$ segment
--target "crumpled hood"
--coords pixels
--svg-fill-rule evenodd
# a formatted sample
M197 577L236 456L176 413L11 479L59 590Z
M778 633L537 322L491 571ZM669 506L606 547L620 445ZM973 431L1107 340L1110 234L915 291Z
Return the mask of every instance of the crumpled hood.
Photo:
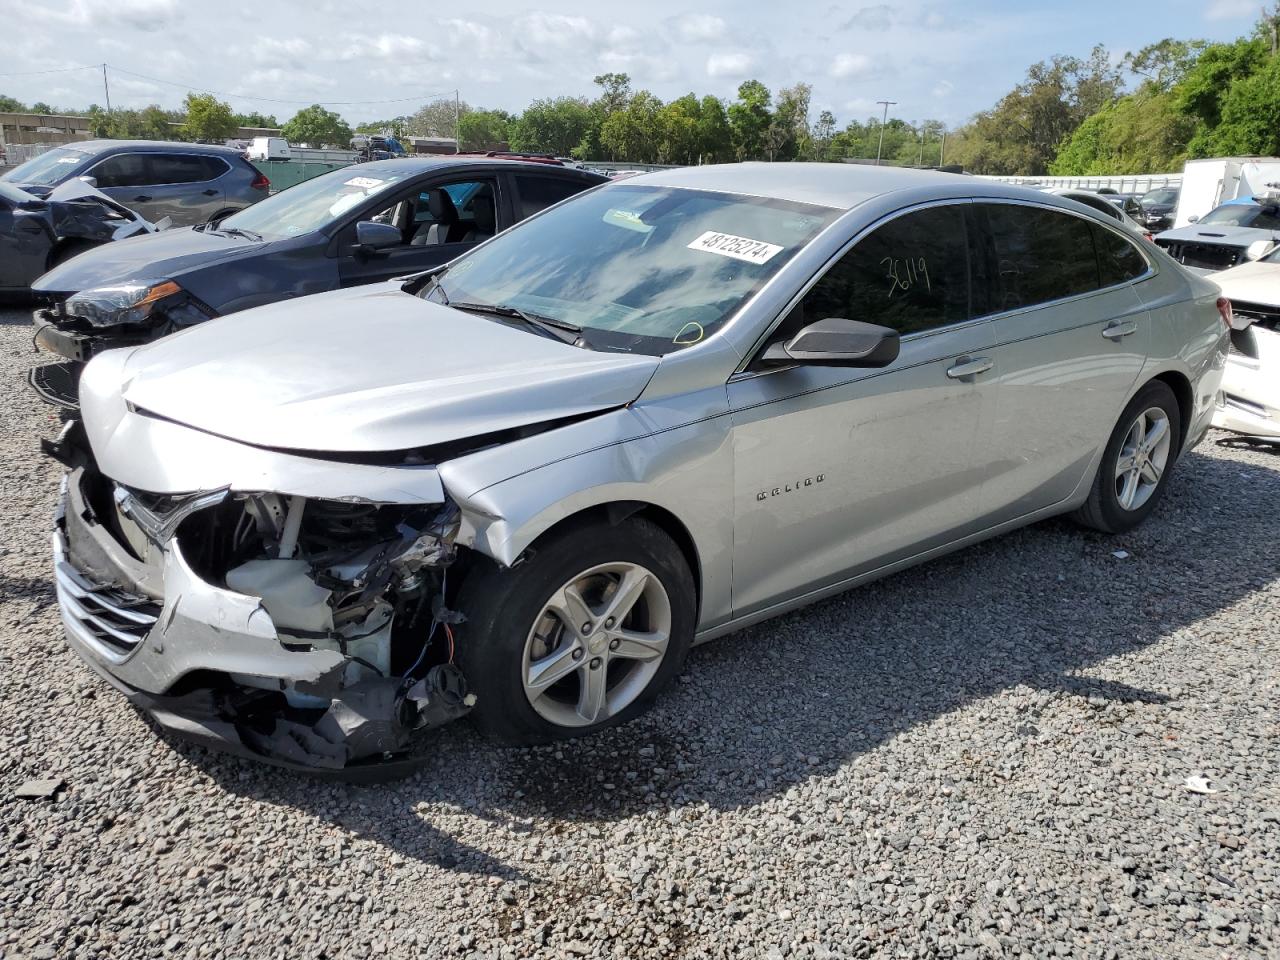
M1225 296L1234 301L1270 306L1280 306L1280 264L1257 261L1246 263L1230 269L1212 274L1209 278L1219 286Z
M188 329L136 350L124 366L122 392L126 401L140 410L245 443L299 451L370 452L405 450L624 405L638 397L657 367L659 358L593 351L554 341L541 335L418 299L392 283L308 297L249 310Z
M89 249L43 275L31 286L36 293L72 294L94 287L134 280L179 279L187 269L233 258L260 254L266 245L241 238L218 235L189 228L180 228L131 238Z

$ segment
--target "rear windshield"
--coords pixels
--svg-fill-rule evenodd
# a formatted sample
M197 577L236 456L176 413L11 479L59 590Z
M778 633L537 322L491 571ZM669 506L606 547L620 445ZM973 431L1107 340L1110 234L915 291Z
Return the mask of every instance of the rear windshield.
M89 159L89 155L79 151L67 148L55 148L39 155L7 172L0 179L14 183L47 186L56 185L73 176Z
M1159 205L1176 203L1179 191L1172 189L1165 189L1158 189L1150 191L1142 196L1141 201L1144 204Z

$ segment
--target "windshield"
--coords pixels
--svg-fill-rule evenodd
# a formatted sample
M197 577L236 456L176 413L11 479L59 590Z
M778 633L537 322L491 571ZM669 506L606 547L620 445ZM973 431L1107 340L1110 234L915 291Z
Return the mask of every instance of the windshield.
M5 173L0 179L16 183L46 186L56 185L72 176L80 166L88 160L89 156L82 152L66 148L55 148L41 154Z
M288 238L320 229L376 194L386 191L407 174L400 172L359 173L358 168L348 167L310 179L267 198L221 221L217 227L222 230L235 229L259 235L268 240Z
M1275 230L1280 228L1280 207L1270 203L1265 207L1252 203L1228 204L1219 207L1207 214L1199 221L1199 225L1209 224L1228 225Z
M1177 203L1178 191L1174 189L1164 188L1149 191L1141 197L1141 203L1145 205L1160 205Z
M585 193L501 235L450 267L424 294L439 301L505 306L582 327L584 342L591 348L659 355L696 344L710 335L814 236L840 214L831 208L776 200L640 185L614 186Z

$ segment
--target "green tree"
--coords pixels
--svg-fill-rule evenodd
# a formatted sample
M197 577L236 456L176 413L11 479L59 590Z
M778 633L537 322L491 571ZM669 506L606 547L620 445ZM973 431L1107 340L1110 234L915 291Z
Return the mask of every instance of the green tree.
M1221 103L1221 123L1208 135L1197 138L1192 147L1193 155L1251 155L1274 156L1280 153L1280 57L1271 55L1259 70L1232 83Z
M835 134L836 118L830 110L824 110L819 113L818 119L810 133L811 155L808 159L821 160L828 160L833 159L830 152Z
M738 88L736 101L727 108L728 120L734 152L738 160L764 159L768 147L766 141L772 119L770 90L760 81L752 79L744 82Z
M314 104L300 110L282 126L282 135L293 144L307 144L314 147L329 145L346 147L352 136L351 128L337 113L329 111L319 104Z
M600 142L614 157L633 162L658 162L660 157L661 139L664 131L662 121L663 104L661 100L648 91L643 90L632 95L625 108L614 113L605 120L600 131Z
M189 93L185 99L185 111L186 117L183 130L184 136L194 141L220 141L235 135L239 126L229 105L210 94Z
M275 116L253 111L253 112L237 114L235 118L238 125L242 127L251 127L272 129L280 127L280 123Z
M699 131L701 116L701 104L696 95L691 92L670 102L661 108L657 121L659 132L658 155L660 163L672 163L693 164L698 162L701 152L701 139Z
M809 153L809 109L812 87L805 83L799 83L779 91L773 113L765 135L765 146L769 160L793 160Z
M413 114L408 123L408 133L420 136L444 138L457 138L457 121L472 111L472 107L464 101L458 101L453 98L434 101L426 104Z
M697 129L697 137L699 156L702 163L723 162L733 159L734 149L732 133L724 103L717 97L705 95L700 102Z
M582 141L595 122L595 117L589 103L584 98L560 97L559 98L534 100L519 118L508 128L511 149L523 152L550 153L559 156L569 155Z
M631 79L627 73L611 72L594 77L593 81L602 91L595 103L599 107L603 119L626 107L631 98Z
M514 119L511 114L501 110L474 110L463 116L459 124L460 149L470 151L505 150L509 145L510 128Z
M5 95L0 95L0 112L6 112L23 113L28 112L26 105L22 102L12 97Z

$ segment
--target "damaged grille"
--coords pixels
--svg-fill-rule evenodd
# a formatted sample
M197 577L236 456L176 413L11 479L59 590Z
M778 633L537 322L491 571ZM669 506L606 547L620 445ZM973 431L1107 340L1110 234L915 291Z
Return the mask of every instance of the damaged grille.
M81 629L82 634L93 639L100 653L111 659L120 660L132 653L156 622L160 612L160 606L146 598L132 595L118 589L95 586L83 577L61 556L55 556L56 589L64 611Z
M1215 244L1191 242L1167 242L1157 241L1173 258L1185 266L1216 271L1228 269L1242 262L1244 250L1237 247Z

